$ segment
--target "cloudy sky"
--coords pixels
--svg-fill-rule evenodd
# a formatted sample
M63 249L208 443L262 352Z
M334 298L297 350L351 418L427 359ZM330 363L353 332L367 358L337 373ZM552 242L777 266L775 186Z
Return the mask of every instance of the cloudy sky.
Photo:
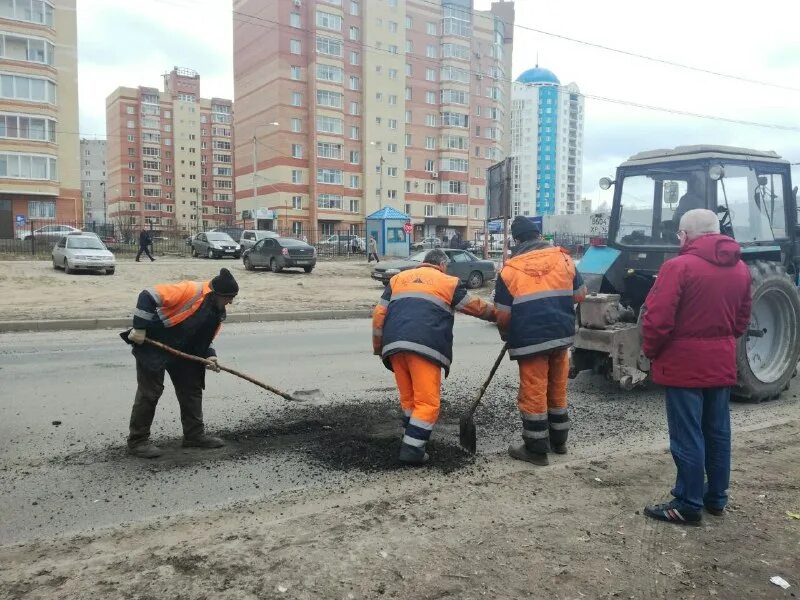
M784 0L763 0L745 11L732 2L677 0L657 5L639 0L616 0L612 3L583 0L560 3L517 0L513 76L534 65L538 53L540 66L553 70L563 83L576 82L584 94L668 109L793 128L785 131L674 114L586 98L584 193L597 203L607 198L595 185L600 176L612 174L614 166L636 151L696 143L728 144L775 151L794 162L800 162L800 58L799 9L793 19L786 10L795 3ZM161 75L176 65L195 69L200 73L203 96L232 97L232 18L231 0L137 0L135 5L128 0L78 0L81 128L82 135L104 137L105 98L116 86L161 85ZM794 89L752 84L639 59L527 30L534 29L696 67L785 86ZM490 0L475 0L476 9L488 8ZM800 171L795 167L794 178L800 178Z

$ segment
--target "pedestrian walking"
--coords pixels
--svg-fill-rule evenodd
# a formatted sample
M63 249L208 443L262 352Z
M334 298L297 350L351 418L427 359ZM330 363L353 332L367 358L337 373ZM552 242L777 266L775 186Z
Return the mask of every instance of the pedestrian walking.
M151 262L155 261L155 259L152 255L150 249L152 245L152 238L150 234L146 229L142 229L139 235L139 249L135 259L138 263L143 252L150 258Z
M510 359L518 362L520 382L517 401L522 419L522 444L510 445L508 452L513 458L539 465L548 465L548 451L565 454L570 424L568 412L567 385L569 366L568 350L574 339L576 314L574 304L583 301L586 289L573 261L565 250L542 239L539 230L530 219L518 215L510 227L515 243L512 253L497 279L494 298L498 326L501 336L508 343Z
M175 284L161 284L142 291L139 295L133 318L133 328L122 337L133 345L138 385L130 420L128 443L128 452L139 457L154 458L161 454L161 450L150 442L150 430L157 404L163 392L165 371L170 375L180 407L184 447L215 448L223 446L224 442L219 438L206 435L203 422L202 403L206 367L198 363L175 357L145 343L147 337L187 353L217 361L212 343L226 317L226 308L238 293L239 287L229 270L223 268L217 276L206 282L183 281Z
M385 366L394 372L403 412L404 433L399 454L400 462L415 465L424 464L428 459L425 447L439 416L440 404L441 370L447 375L451 366L454 317L455 310L488 321L495 321L494 309L479 298L470 296L458 278L445 274L449 259L441 249L428 251L421 267L403 271L392 277L373 313L373 352L380 356Z
M655 383L665 386L666 406L671 452L677 468L677 475L670 502L645 507L644 514L650 518L681 524L701 523L703 506L712 515L722 515L727 502L730 476L731 442L729 407L730 389L737 381L736 340L748 330L751 307L751 279L748 267L741 260L741 248L735 240L721 234L717 214L705 208L686 211L678 225L679 255L663 264L645 303L642 327L644 353L651 361L651 375Z
M370 263L373 258L379 263L380 262L378 254L377 242L374 236L370 234L369 244L369 248L368 263Z

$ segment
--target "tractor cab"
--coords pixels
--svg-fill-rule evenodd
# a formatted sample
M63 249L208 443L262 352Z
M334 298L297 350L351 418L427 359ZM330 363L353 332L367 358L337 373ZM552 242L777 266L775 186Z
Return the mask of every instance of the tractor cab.
M797 244L797 188L791 188L790 164L775 153L721 146L684 146L669 150L657 150L638 153L618 167L615 179L603 178L599 185L604 189L615 188L606 248L591 248L579 265L591 294L581 310L581 321L576 339L574 373L587 367L604 372L628 387L644 380L650 367L638 349L638 324L641 308L664 261L679 254L680 218L691 209L705 208L718 214L721 232L736 239L742 247L743 260L749 264L753 278L754 307L753 326L742 346L740 380L750 378L741 388L741 396L764 398L786 383L794 370L800 350L797 331L800 320L800 307L796 287L800 251ZM628 352L604 352L606 342L610 348L627 348ZM775 360L780 360L779 372L775 372ZM766 278L773 283L762 289Z

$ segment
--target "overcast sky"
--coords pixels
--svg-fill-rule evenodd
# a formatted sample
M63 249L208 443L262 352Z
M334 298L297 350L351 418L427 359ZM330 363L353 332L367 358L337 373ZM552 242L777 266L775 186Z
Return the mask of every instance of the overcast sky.
M677 0L655 5L639 0L616 0L612 3L587 0L556 3L517 0L513 62L513 77L533 66L538 52L540 65L553 70L564 84L575 81L583 93L676 110L800 128L800 92L722 78L621 55L532 32L524 26L672 61L800 89L800 11L791 0L763 0L744 11L732 2ZM232 64L232 13L230 0L137 0L135 6L128 0L78 0L81 134L105 136L105 99L117 86L162 85L161 75L176 65L194 69L200 73L203 96L233 97ZM641 150L699 143L727 144L775 151L794 162L800 162L800 132L748 126L637 108L586 98L584 193L597 203L611 193L600 191L595 183L602 175L611 175L618 162ZM489 8L490 0L475 0L476 9ZM800 178L800 170L794 169L794 179Z

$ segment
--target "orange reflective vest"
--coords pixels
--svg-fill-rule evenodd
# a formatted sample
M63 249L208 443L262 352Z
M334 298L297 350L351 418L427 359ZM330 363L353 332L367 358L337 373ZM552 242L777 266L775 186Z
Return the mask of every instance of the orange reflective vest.
M210 282L204 282L183 281L175 284L160 284L147 289L140 294L134 314L133 327L139 329L143 329L159 325L169 328L177 325L184 321L197 311L203 302L207 294L211 292Z

